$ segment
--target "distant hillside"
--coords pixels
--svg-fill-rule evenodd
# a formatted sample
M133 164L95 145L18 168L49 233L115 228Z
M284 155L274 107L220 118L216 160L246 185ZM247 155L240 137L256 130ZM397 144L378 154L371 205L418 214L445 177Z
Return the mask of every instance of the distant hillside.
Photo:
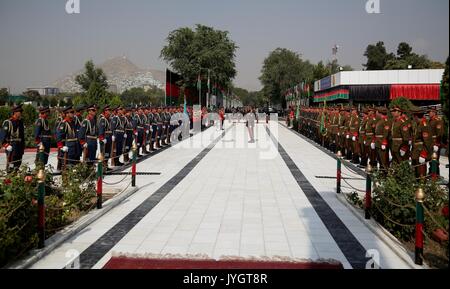
M125 57L116 57L96 66L104 70L109 84L117 87L119 93L131 88L137 87L141 87L144 85L153 85L163 89L165 84L165 72L156 70L146 70L140 68ZM64 77L56 81L53 86L57 87L63 92L80 92L81 88L75 81L76 76L82 73L83 69L70 75Z

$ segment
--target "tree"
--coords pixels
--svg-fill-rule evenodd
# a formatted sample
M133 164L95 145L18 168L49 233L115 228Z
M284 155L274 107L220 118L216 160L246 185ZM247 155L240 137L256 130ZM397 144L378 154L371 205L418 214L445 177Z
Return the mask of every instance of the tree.
M167 43L161 51L161 58L167 62L177 73L184 77L179 83L182 87L183 91L185 87L194 86L197 82L198 76L202 75L202 81L205 81L209 70L209 74L213 82L226 89L230 87L231 81L236 76L235 61L235 54L237 47L235 43L230 39L227 31L216 30L210 27L197 24L194 31L188 27L180 28L171 32L167 38Z
M51 107L56 107L58 104L58 102L56 98L55 97L52 97L51 99L50 97L49 104Z
M404 60L411 56L412 51L412 47L407 43L403 42L401 42L398 47L397 52L398 59Z
M0 105L5 105L8 100L9 94L7 89L5 88L1 88L0 91Z
M420 69L439 68L439 63L429 60L426 55L419 55L413 52L413 48L406 42L401 42L398 46L396 55L392 53L388 54L383 42L379 41L376 45L370 45L368 46L364 55L367 57L367 63L364 65L367 70L399 70L412 68L415 69Z
M36 120L38 116L38 112L36 110L34 106L30 105L24 105L23 108L22 118L25 126L29 126L33 125Z
M112 106L112 107L116 107L120 105L123 105L122 101L119 95L113 95L111 98L110 102L108 104Z
M313 72L314 80L319 80L328 76L331 74L329 67L324 65L322 61L321 61L316 65L314 67Z
M94 64L91 60L85 63L85 71L83 74L76 76L76 82L81 86L84 91L88 91L90 88L92 83L97 83L98 87L102 88L102 89L106 90L108 87L107 79L102 69L98 68L95 68Z
M106 98L107 92L100 82L91 82L90 86L84 98L85 100L85 104L94 104L103 105L107 102Z
M139 87L137 88L132 88L123 92L120 97L121 101L124 103L135 105L139 105L143 104L148 105L159 105L164 103L164 99L165 95L164 91L156 87L151 87L149 90L145 91L144 88Z
M282 48L277 48L265 59L261 73L260 80L264 86L263 91L264 94L269 96L271 102L279 104L285 105L283 95L286 90L305 81L310 83L313 79L314 66L307 61L303 61L298 53Z
M365 69L368 70L381 70L385 69L387 62L395 57L392 53L388 54L386 49L384 45L384 42L381 41L374 45L368 45L364 54L365 57L367 57L367 63L362 65L367 68Z

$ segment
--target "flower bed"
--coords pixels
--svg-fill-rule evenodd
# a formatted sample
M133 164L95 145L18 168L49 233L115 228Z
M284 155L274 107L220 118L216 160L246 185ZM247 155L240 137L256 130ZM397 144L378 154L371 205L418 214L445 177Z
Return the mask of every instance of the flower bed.
M3 174L0 184L0 267L21 257L28 251L37 247L38 238L37 233L38 212L37 199L37 184L36 171L32 171L28 168L22 167L18 172L8 175ZM85 165L81 164L67 171L58 179L52 179L51 170L47 170L45 185L46 190L45 205L46 237L48 238L58 231L76 220L95 206L96 202L95 181L95 171Z

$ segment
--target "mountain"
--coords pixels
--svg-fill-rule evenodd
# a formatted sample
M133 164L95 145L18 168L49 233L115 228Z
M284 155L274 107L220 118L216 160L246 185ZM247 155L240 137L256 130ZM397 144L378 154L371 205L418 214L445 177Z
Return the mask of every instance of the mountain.
M152 85L164 89L165 83L165 72L151 69L142 69L140 68L124 56L122 57L116 57L96 66L102 69L107 77L108 82L111 87L116 87L119 94L126 90L135 87L142 87L145 85ZM80 92L81 88L75 81L76 76L84 72L80 70L56 81L52 86L59 88L61 92Z

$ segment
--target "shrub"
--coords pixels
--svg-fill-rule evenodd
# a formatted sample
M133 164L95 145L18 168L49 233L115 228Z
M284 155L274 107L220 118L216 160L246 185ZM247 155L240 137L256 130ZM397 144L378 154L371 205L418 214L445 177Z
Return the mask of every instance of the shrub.
M448 194L438 183L431 181L422 182L416 179L413 169L408 162L404 162L393 166L385 176L379 173L374 174L373 204L371 213L373 217L396 237L405 241L410 241L414 239L416 216L416 206L415 193L419 186L423 188L426 196L423 204L425 208L425 222L424 226L427 236L431 236L435 229L441 228L448 231L448 221L441 213L442 208L448 203Z
M38 215L37 201L37 181L36 177L26 178L26 176L35 176L37 172L23 166L19 171L9 175L1 175L3 180L0 184L0 267L20 257L29 250L35 248L38 240L36 231ZM95 206L95 171L84 164L80 164L64 173L58 184L54 181L50 170L46 175L46 194L45 198L46 216L46 234L47 238L74 221L87 211Z

